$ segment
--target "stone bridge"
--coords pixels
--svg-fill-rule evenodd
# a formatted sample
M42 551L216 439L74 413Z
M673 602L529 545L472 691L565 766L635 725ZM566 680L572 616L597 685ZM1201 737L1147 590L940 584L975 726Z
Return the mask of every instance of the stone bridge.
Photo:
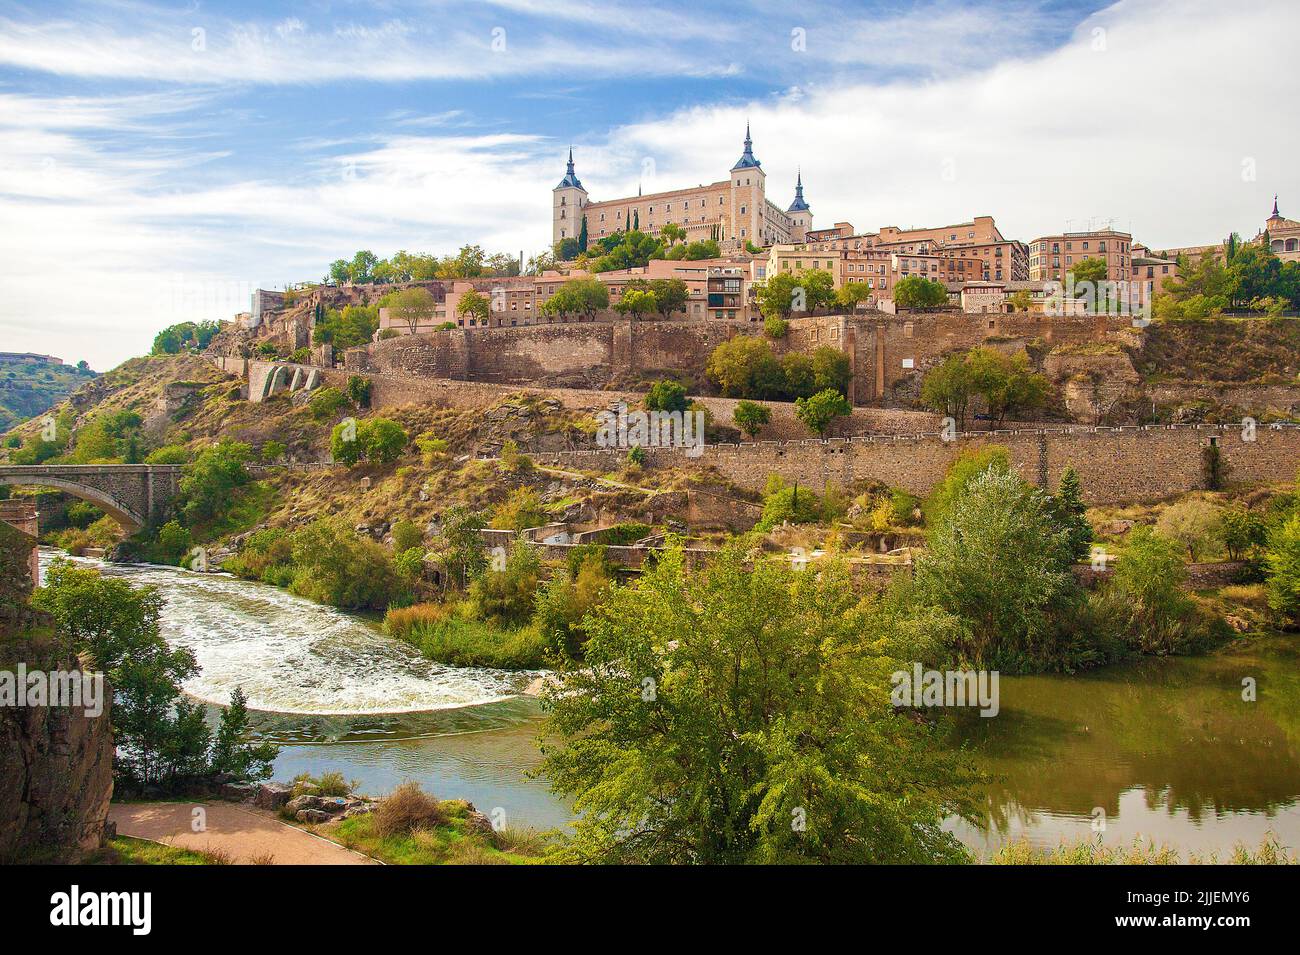
M22 466L0 465L0 485L35 486L57 489L94 504L116 519L129 534L148 524L164 519L178 491L182 468L177 465L134 465L56 465Z

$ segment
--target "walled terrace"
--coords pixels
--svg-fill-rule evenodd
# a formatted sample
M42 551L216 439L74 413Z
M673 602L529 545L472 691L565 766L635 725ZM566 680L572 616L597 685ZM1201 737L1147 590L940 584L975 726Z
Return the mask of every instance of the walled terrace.
M1158 500L1185 491L1208 488L1207 455L1218 455L1230 485L1294 481L1300 460L1300 424L1261 425L1247 441L1240 426L1201 424L1107 428L1078 426L960 433L950 441L941 433L848 436L838 438L709 445L695 458L678 448L645 448L646 462L649 467L711 468L739 487L761 492L772 473L788 482L819 489L829 484L847 490L859 481L876 481L920 495L929 494L961 451L996 445L1007 447L1014 467L1027 479L1044 488L1055 488L1067 466L1078 471L1086 499L1092 505ZM596 472L616 471L626 455L626 449L595 449L535 454L538 463Z

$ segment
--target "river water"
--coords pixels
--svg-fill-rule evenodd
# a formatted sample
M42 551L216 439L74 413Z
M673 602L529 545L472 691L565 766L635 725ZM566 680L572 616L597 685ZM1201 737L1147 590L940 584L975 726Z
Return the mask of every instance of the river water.
M1041 847L1086 838L1126 844L1139 834L1189 851L1226 853L1238 841L1254 846L1269 832L1291 848L1300 848L1300 639L1277 635L1201 658L1151 659L1084 675L1001 678L999 716L985 720L971 713L955 725L953 745L967 745L992 779L980 818L946 823L978 855L987 855L1007 840L1022 837ZM136 583L157 586L165 598L163 633L170 642L193 649L203 670L185 689L204 702L223 704L236 684L247 694L257 733L282 745L274 777L338 770L373 794L412 778L441 798L467 798L486 811L500 810L509 823L551 829L571 819L570 809L535 775L540 707L520 693L536 674L441 666L383 635L376 622L314 604L267 585L170 568L81 561ZM1244 678L1256 681L1257 701L1242 700ZM43 549L43 565L55 555Z

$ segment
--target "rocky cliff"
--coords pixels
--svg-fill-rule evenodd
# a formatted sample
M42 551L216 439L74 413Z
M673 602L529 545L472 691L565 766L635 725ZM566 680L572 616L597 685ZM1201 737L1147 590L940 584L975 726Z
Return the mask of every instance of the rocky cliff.
M79 708L43 706L0 706L0 861L57 861L74 859L83 851L101 846L113 786L112 769L114 750L110 718L111 692L105 685L105 706L102 714L92 718ZM54 668L77 670L82 665L74 658L56 663Z

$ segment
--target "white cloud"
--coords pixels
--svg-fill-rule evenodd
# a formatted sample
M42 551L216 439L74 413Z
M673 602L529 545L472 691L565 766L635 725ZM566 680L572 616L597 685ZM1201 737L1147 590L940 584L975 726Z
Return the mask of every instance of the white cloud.
M1005 234L1023 239L1108 218L1156 247L1215 241L1233 229L1252 236L1280 191L1283 213L1300 210L1300 131L1288 111L1300 91L1300 76L1287 68L1300 15L1290 3L1251 4L1229 9L1207 3L1122 3L1081 24L1065 47L956 76L881 83L825 81L751 104L702 105L620 128L576 144L578 172L596 200L634 193L648 157L657 175L645 188L671 188L722 179L740 151L745 120L750 120L773 202L788 204L798 164L819 226L846 219L861 229L951 223L993 214ZM47 99L10 93L0 96L0 253L0 337L8 348L49 352L102 367L144 350L157 327L180 318L225 317L245 307L249 288L318 277L331 259L364 247L384 256L399 248L447 253L466 243L530 255L549 243L549 192L563 173L564 144L526 132L482 132L457 115L391 116L387 133L279 144L279 153L304 157L290 172L250 177L212 168L213 153L182 122L210 92L182 96ZM1105 29L1105 50L1095 49L1093 29ZM1241 178L1246 160L1254 161L1256 181Z

